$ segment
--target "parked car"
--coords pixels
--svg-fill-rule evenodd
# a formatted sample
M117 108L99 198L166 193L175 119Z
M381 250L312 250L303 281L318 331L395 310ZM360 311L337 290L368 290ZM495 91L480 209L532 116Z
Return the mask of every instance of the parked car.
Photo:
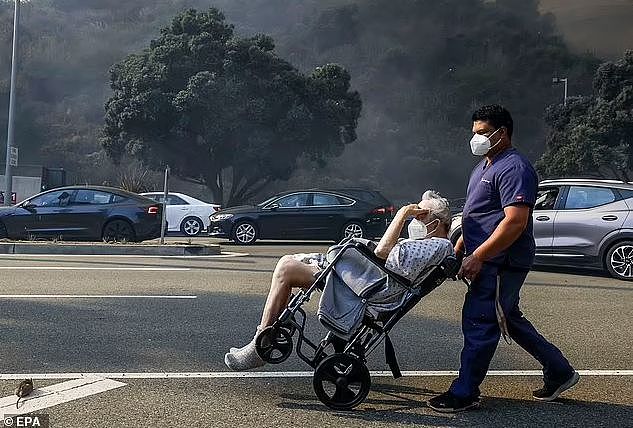
M339 240L349 236L362 237L375 237L383 234L393 214L393 205L377 191L361 191L361 189L329 190L309 189L278 194L257 205L242 206L225 209L211 216L210 236L228 238L240 244L252 244L258 239L282 239Z
M152 200L120 189L97 186L71 186L50 190L33 196L12 207L0 207L0 238L20 239L43 238L60 238L66 240L91 240L142 241L160 236L161 220L161 206Z
M180 232L187 236L197 236L205 230L208 230L209 222L209 216L220 210L221 206L217 204L208 203L197 199L182 193L168 193L166 214L170 232ZM141 195L162 203L164 198L164 192L151 192L147 193L141 193Z
M614 278L633 281L633 184L611 180L573 179L543 180L539 185L537 198L533 213L534 235L537 249L535 264L548 265L604 269ZM453 225L449 237L455 243L461 234L461 213L453 218Z

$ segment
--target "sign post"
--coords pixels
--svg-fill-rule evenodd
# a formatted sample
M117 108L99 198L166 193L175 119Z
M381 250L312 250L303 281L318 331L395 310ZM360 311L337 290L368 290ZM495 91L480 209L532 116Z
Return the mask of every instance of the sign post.
M167 205L168 189L168 185L170 169L168 165L165 170L164 181L164 196L162 204L161 223L161 233L160 244L163 245L164 243L166 223L166 213Z
M12 157L14 141L15 109L17 69L18 64L18 44L20 9L20 0L15 0L12 57L10 85L10 93L8 119L7 142L5 169L5 195L12 195L12 168L14 161ZM4 201L4 205L11 205L11 197L6 197ZM15 166L17 166L17 147L16 149L15 162Z

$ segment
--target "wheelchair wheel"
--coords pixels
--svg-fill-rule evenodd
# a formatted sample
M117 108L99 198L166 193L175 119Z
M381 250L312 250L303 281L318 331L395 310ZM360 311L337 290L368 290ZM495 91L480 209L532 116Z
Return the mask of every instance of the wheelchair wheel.
M290 334L288 330L284 328L276 328L269 326L262 331L258 336L256 340L256 349L259 356L265 361L272 364L277 364L283 362L291 355L293 347L293 342Z
M296 323L296 320L294 314L290 317L290 318L287 323L281 324L279 327L287 331L291 337L295 334L296 330L296 328L294 324L291 323Z
M316 368L313 379L313 386L316 394L320 401L330 408L337 410L348 410L353 408L360 404L367 396L369 392L371 384L371 380L369 370L363 361L351 355L337 353L324 358Z

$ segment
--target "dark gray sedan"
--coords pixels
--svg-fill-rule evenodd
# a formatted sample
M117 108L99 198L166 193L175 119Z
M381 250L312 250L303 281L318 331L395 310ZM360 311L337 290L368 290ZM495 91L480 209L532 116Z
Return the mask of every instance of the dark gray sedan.
M47 191L31 197L12 207L0 207L0 238L20 239L53 238L68 240L140 241L160 237L161 214L162 210L161 205L150 199L120 189L97 186L71 186Z

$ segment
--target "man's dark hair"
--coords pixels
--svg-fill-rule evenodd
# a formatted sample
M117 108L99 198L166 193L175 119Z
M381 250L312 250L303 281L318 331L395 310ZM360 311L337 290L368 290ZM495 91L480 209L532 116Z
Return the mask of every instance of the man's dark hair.
M486 105L475 111L472 116L472 121L486 121L496 129L503 127L507 128L508 137L511 139L513 131L513 120L509 111L500 105Z

